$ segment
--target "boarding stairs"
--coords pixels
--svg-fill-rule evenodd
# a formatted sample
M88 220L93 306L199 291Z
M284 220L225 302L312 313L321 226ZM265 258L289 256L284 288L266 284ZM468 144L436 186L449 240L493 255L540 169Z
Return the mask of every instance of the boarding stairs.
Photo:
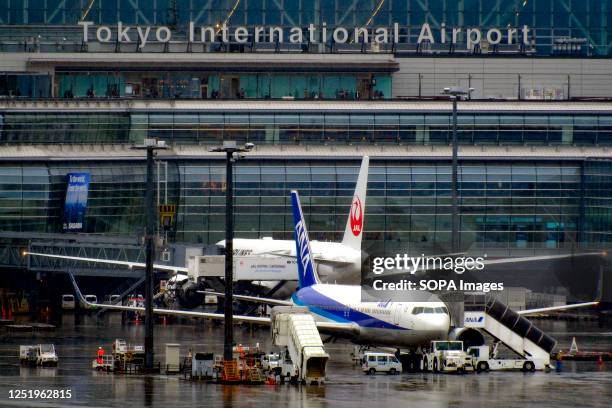
M294 367L297 371L298 381L309 383L320 383L324 381L326 365L329 357L325 350L313 316L304 308L280 306L272 308L272 318L271 331L274 345L286 348Z
M469 328L480 329L502 343L514 352L524 358L537 359L542 361L544 365L550 365L550 356L556 341L534 325L531 321L520 315L492 296L481 294L466 294L465 298L464 321L464 327Z

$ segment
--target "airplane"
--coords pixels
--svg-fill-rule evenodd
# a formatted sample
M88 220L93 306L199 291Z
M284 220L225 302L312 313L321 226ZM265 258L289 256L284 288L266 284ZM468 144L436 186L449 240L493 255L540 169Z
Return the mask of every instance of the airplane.
M235 295L236 300L247 300L276 305L305 307L315 318L316 325L321 333L347 339L355 343L373 346L390 346L398 348L411 348L428 344L430 340L445 339L450 335L450 318L446 305L432 293L428 302L362 302L361 286L321 283L314 265L311 245L297 191L292 191L291 196L294 224L295 243L297 258L299 288L288 301L247 296ZM153 313L179 316L224 319L224 314L193 311L188 311L154 308ZM104 308L118 310L142 311L143 307L95 304L85 301L72 273L70 277L78 297L88 308ZM260 317L236 315L233 320L251 323L268 325L272 322L269 317ZM562 310L558 307L546 309L524 310L517 313L522 315L552 310ZM413 309L420 306L429 307L434 312L414 314ZM580 306L592 305L597 302L589 302Z
M349 284L358 284L360 278L362 259L361 247L365 217L367 188L369 165L369 156L363 156L361 165L342 240L341 242L324 242L315 240L311 241L312 253L317 272L324 282L339 282ZM296 259L294 240L276 240L269 237L258 239L233 238L233 244L234 256L286 257ZM216 243L218 247L225 248L225 239ZM266 286L273 286L272 282Z

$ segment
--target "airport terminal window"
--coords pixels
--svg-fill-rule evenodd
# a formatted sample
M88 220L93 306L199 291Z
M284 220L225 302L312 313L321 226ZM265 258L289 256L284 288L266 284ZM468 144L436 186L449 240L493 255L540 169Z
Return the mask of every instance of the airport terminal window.
M6 74L0 73L0 98L6 97L23 98L49 98L51 95L51 77L48 75L24 74Z
M80 143L117 143L142 140L146 134L164 139L171 144L195 143L216 144L226 139L256 142L260 144L315 144L323 142L337 144L449 144L451 134L450 115L434 114L429 115L362 113L327 114L306 112L284 113L218 113L214 112L184 113L161 112L157 113L107 114L51 114L42 112L30 113L0 112L3 117L0 127L0 141L12 143L60 143L65 142ZM612 145L612 117L608 115L582 115L576 114L558 115L470 115L459 116L459 135L461 144L519 144L538 145L545 144Z
M491 249L508 254L531 254L540 250L570 249L579 246L605 248L612 244L612 204L612 167L608 162L588 161L583 164L571 161L526 163L471 162L460 167L461 227L460 243L462 251L476 248ZM305 213L313 239L334 240L342 236L358 170L358 163L314 160L261 162L249 160L238 164L236 171L236 235L243 236L291 239L293 230L291 213L287 196L290 189L300 188ZM52 164L38 166L0 165L0 228L9 231L58 231L64 198L67 172L84 170L92 172L92 187L87 215L87 231L98 233L134 233L142 223L143 166L92 163L86 167ZM376 161L371 162L366 225L366 249L387 252L407 251L411 253L438 254L450 248L449 164L445 162ZM213 244L224 237L224 168L222 162L184 161L169 164L169 185L172 201L179 204L176 237L177 242ZM426 313L414 307L411 314ZM427 313L441 313L438 309Z

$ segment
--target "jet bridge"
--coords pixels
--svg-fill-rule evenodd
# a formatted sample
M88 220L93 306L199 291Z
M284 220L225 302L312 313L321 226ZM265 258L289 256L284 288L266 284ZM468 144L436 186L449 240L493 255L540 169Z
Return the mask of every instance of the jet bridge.
M491 296L482 294L465 295L464 327L483 330L497 340L522 357L543 361L544 365L550 365L550 355L556 343L554 339L539 329L530 321L511 309L503 303Z

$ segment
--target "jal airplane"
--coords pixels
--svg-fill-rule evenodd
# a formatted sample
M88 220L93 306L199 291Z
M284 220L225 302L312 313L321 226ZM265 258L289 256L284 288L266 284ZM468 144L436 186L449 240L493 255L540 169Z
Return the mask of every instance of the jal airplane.
M311 241L312 251L312 256L317 272L325 282L338 282L354 284L360 283L362 255L361 250L366 204L367 185L369 168L369 156L363 156L361 165L342 241L338 242L331 242ZM285 257L294 259L296 256L294 240L277 240L267 237L260 239L246 239L236 238L233 240L234 256ZM217 242L217 246L225 248L225 240Z
M235 295L235 299L259 302L275 305L306 307L315 318L317 326L320 332L334 336L348 339L357 344L361 344L410 348L426 344L432 340L448 338L450 328L450 318L445 304L432 294L428 302L361 302L361 287L354 285L321 284L314 266L312 249L297 191L291 191L291 197L294 222L295 244L295 251L297 255L298 277L300 287L288 301ZM220 320L224 318L224 314L164 309L155 308L153 313L179 316L208 318ZM76 283L74 277L70 275L78 298L87 307L120 310L143 311L142 307L94 304L86 301ZM234 319L238 321L269 325L271 318L236 315ZM431 309L431 313L415 313L416 307L426 307ZM518 313L529 314L536 311L526 310ZM546 310L562 310L558 307ZM538 308L537 312L546 311Z

